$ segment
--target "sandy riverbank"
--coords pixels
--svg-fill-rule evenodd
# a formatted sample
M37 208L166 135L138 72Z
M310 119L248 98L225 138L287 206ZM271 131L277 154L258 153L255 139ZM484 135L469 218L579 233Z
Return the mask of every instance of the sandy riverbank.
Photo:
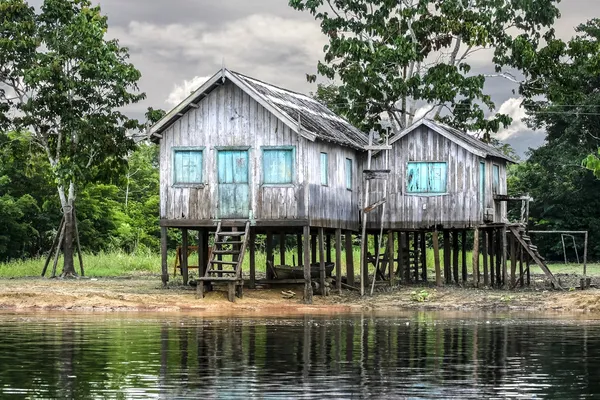
M175 285L164 290L157 278L104 279L55 280L33 279L0 279L0 309L16 311L97 311L102 312L125 311L184 312L213 314L268 313L324 313L357 312L371 310L384 311L431 310L462 311L497 310L571 312L600 312L600 289L561 291L552 291L540 289L529 289L512 291L450 287L403 287L387 293L377 293L372 297L360 298L356 292L347 291L327 297L315 296L313 305L307 306L302 303L302 286L292 286L258 290L245 290L244 298L232 303L227 301L225 292L219 291L210 292L204 300L195 300L193 289ZM281 293L282 289L295 291L296 295L293 299L283 299Z

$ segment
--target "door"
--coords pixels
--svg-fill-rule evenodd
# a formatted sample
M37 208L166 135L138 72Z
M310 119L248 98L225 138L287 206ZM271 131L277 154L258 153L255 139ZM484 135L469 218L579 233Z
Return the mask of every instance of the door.
M244 219L249 219L249 177L248 154L248 150L220 150L218 153L218 189L219 213L219 218Z

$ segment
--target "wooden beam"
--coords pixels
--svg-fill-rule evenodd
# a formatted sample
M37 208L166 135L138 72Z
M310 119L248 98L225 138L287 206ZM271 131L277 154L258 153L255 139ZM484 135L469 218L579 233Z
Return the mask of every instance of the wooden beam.
M452 280L451 267L451 251L450 234L449 230L443 230L444 252L444 276L446 284L450 284Z
M436 284L438 287L443 285L442 281L440 261L439 242L439 234L437 230L432 233L432 241L434 253L434 259L436 279Z
M285 246L286 236L283 232L279 234L279 243L280 261L280 265L286 265L286 250Z
M249 259L250 275L250 280L249 285L250 289L256 289L256 232L252 227L250 231L249 244L249 253L250 261Z
M467 253L466 249L467 235L467 231L462 229L461 234L461 247L462 269L462 280L463 284L467 283L468 276L467 265Z
M167 285L169 278L168 274L167 255L168 257L167 250L167 243L168 239L167 228L163 227L161 229L161 266L162 276L161 276L164 287Z
M325 286L325 255L324 230L322 227L318 229L319 251L320 271L320 280L321 294L326 297L327 293Z
M413 236L413 259L414 275L415 283L420 281L419 280L419 257L420 259L419 252L419 233L414 231Z
M327 234L326 237L326 261L329 263L333 262L332 261L332 239L330 234Z
M346 277L348 285L353 286L355 285L355 279L354 273L353 253L352 232L349 230L345 230L345 241L346 263Z
M378 207L384 204L388 200L384 199L382 199L372 204L366 207L365 207L364 211L365 213L369 213L376 209Z
M189 247L188 240L188 230L185 228L181 229L182 235L182 241L181 262L181 273L183 280L183 284L185 287L188 283L188 251Z
M517 261L517 245L516 238L514 238L514 235L510 235L510 246L511 268L511 288L515 288L516 286Z
M341 268L342 256L342 245L341 247L342 237L341 230L339 227L335 232L335 244L336 260L335 264L336 272L336 286L339 294L341 294L342 284L341 278L342 276Z
M390 230L387 236L388 241L387 246L388 271L388 277L390 286L394 286L394 258L395 254L394 243L394 232Z
M273 245L273 236L272 232L268 231L266 235L266 257L267 263L270 262L272 266L273 264L274 266ZM267 268L266 271L266 275L267 279L271 280L274 279L273 273L271 269L272 268Z
M489 259L490 285L494 288L496 280L495 273L495 265L494 261L495 257L495 246L494 229L490 229L488 232L488 251Z
M421 276L424 282L427 282L428 279L427 274L427 263L426 242L426 232L422 231L420 234L421 266Z
M398 232L398 273L397 271L398 276L401 281L406 281L405 270L406 266L405 265L405 255L406 241L406 237L404 232Z
M508 276L507 262L508 256L508 250L507 229L505 224L501 231L502 235L501 240L502 238L502 280L503 284L507 290L509 289Z
M479 229L476 227L474 230L474 239L472 260L473 268L473 283L475 287L479 287L480 276L479 265Z
M313 300L313 296L311 282L311 276L310 253L310 243L311 239L310 230L310 226L306 225L303 229L303 242L304 252L303 256L304 266L304 304L312 304Z
M391 150L393 146L389 145L366 145L368 146L364 146L364 150L369 151L369 150L374 151Z
M313 234L312 236L311 234L311 240L310 244L311 252L311 263L313 263L313 264L317 262L317 235Z
M458 231L454 230L452 233L453 247L452 252L453 252L452 256L453 266L453 273L454 283L459 283L459 238Z
M489 286L489 281L488 258L488 248L487 233L485 229L482 229L481 232L482 255L483 265L483 277L484 285L485 287Z
M297 249L297 257L298 255L297 265L304 265L303 262L303 237L300 233L296 235Z

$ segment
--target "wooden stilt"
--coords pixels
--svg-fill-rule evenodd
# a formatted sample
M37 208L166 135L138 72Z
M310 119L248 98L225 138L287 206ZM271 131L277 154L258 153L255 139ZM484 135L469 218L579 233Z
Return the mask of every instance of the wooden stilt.
M450 233L447 229L443 231L444 251L444 276L446 284L450 284L452 280L451 273L451 252Z
M432 235L432 240L434 255L434 259L436 279L436 286L442 286L442 281L440 261L439 242L439 237L437 229Z
M304 300L305 304L312 304L313 300L313 296L311 283L310 248L311 237L310 232L310 226L303 226L303 236L304 244L303 242L304 252L303 256L304 266L304 278L305 282L304 291Z
M164 287L167 285L169 278L168 274L167 257L167 246L168 236L166 227L161 227L161 268L162 276L161 276Z
M255 230L251 228L250 232L249 243L249 256L250 280L249 285L250 289L256 289L256 234Z
M526 270L527 282L527 286L529 286L531 285L530 266L530 258L528 254L526 254Z
M327 295L327 291L325 287L325 254L324 231L323 227L318 229L319 250L320 272L320 281L319 281L323 297Z
M268 231L266 235L266 259L269 264L270 261L271 265L274 265L273 244L273 236L272 232ZM267 268L266 273L267 280L273 280L274 276L272 270L269 268Z
M297 265L304 265L303 262L303 242L301 233L296 235L297 249L297 256L298 258L297 263L298 261Z
M518 246L519 258L519 276L521 277L520 284L522 288L524 285L524 278L523 280L524 272L523 264L524 260L524 249L521 247L523 246Z
M462 270L462 279L463 285L467 283L468 276L467 265L467 253L466 249L467 235L467 231L462 229L461 234L461 256L462 266L461 264Z
M487 287L489 286L489 281L488 258L488 250L487 231L483 229L481 231L482 256L483 264L483 278L484 286Z
M473 266L473 283L475 287L479 287L480 277L479 278L480 273L479 268L479 229L476 227L474 230L473 254L472 256L473 258L472 262Z
M497 287L501 287L503 283L502 278L502 261L503 257L502 256L503 252L502 235L499 229L496 233L496 248L495 246L496 252L496 283Z
M405 257L406 251L406 236L404 232L398 232L398 270L397 274L401 281L408 282L407 275L405 271L411 269L407 266Z
M413 261L414 275L414 279L415 283L419 282L419 257L420 259L419 252L419 233L414 231L413 236Z
M516 241L512 235L510 235L510 243L511 265L511 288L515 288L516 286L517 256Z
M183 284L184 286L188 284L188 251L189 247L188 240L188 229L184 228L181 228L182 238L181 260L180 269L181 267L181 273L183 280Z
M342 276L341 268L342 256L342 250L341 252L342 246L341 244L342 240L342 232L339 227L335 232L335 248L336 260L335 264L336 272L336 288L339 294L341 294L342 282L341 280Z
M286 247L285 245L286 237L285 233L281 232L279 236L279 243L280 261L280 265L286 265Z
M361 273L361 296L364 296L366 288L367 288L369 281L368 282L369 276L368 272L369 270L368 260L369 246L369 239L368 241L369 234L365 232L364 243L364 251L361 251L361 268L362 266Z
M390 230L388 233L387 238L388 242L387 247L388 271L388 277L390 286L394 286L394 258L395 254L394 243L394 232Z
M453 273L454 283L458 284L459 282L459 235L457 230L452 231L453 250L452 248Z
M326 259L327 263L331 263L332 261L332 239L330 234L328 234L325 236L326 242Z
M420 243L421 265L421 275L423 282L427 282L428 279L427 274L427 263L426 242L426 232L424 231L420 233Z
M496 247L495 244L494 229L490 229L488 232L488 251L489 259L490 279L490 283L493 288L496 282L495 263L494 263Z
M508 278L509 280L507 265L507 260L509 255L508 251L507 228L505 224L501 229L502 238L501 236L502 242L502 282L505 288L509 290L509 286Z
M60 235L63 230L64 224L64 215L59 223L59 227L54 238L53 243L51 247L47 257L42 271L41 276L44 277L51 259L52 259L52 255L54 251L57 247Z
M345 234L345 241L346 263L346 274L347 284L352 286L356 285L355 284L353 257L352 233L353 232L347 230Z
M311 261L313 264L317 262L317 235L313 234L311 237L311 244L310 242L311 250Z
M73 217L75 233L76 245L78 255L78 259L80 267L80 274L83 278L84 274L84 269L80 240L78 227L78 223L75 209L73 209Z

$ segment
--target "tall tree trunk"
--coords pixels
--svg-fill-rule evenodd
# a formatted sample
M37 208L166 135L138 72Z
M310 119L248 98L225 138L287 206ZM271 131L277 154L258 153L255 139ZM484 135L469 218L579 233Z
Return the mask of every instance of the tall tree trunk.
M64 186L59 186L58 191L61 202L65 223L65 229L63 245L63 258L64 256L63 270L60 277L65 277L76 276L74 261L74 250L73 246L74 240L74 228L75 220L73 214L75 195L75 188L73 183L70 182L68 193L65 193Z

